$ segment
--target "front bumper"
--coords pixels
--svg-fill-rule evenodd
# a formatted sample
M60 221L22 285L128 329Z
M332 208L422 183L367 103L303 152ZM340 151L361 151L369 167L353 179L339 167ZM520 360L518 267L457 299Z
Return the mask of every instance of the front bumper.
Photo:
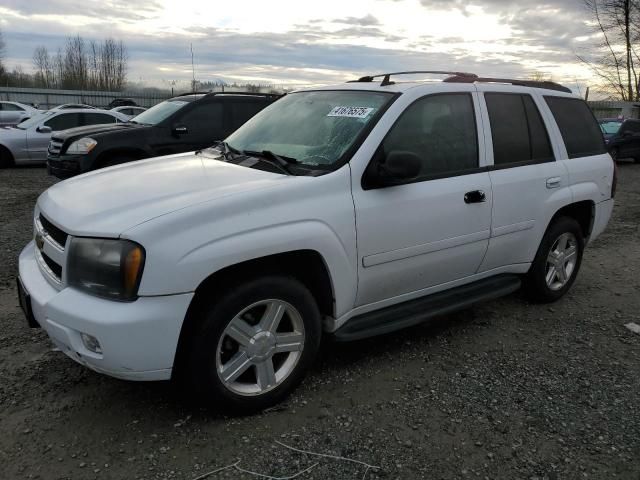
M83 173L82 163L79 155L62 155L55 157L49 155L47 158L47 173L63 180Z
M19 275L24 286L31 298L31 307L36 321L47 333L55 345L73 360L94 370L120 379L145 381L170 379L181 327L189 305L193 297L193 293L153 297L141 297L133 302L118 302L95 297L72 288L56 289L43 277L36 261L33 241L23 249L19 259ZM103 354L97 354L87 349L82 342L81 333L92 335L100 342Z

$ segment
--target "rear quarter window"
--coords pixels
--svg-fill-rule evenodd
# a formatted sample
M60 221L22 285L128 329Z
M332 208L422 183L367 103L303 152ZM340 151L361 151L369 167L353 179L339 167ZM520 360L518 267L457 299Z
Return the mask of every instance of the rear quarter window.
M597 155L607 153L602 132L593 114L587 104L582 99L562 97L544 96L545 100L551 111L559 128L565 144L569 158L576 158Z

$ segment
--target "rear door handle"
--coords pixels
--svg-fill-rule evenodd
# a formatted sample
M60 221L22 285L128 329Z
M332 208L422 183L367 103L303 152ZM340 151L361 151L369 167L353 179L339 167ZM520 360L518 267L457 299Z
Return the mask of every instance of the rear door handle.
M469 204L474 203L481 203L486 201L486 196L484 192L480 190L474 190L476 191L472 191L465 193L464 198L465 203Z
M561 184L561 178L559 177L551 177L546 180L546 187L550 189L559 187Z

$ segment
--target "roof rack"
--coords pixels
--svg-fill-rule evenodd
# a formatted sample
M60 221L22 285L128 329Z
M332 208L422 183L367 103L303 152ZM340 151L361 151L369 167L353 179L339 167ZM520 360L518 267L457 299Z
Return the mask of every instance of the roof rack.
M457 77L473 78L477 78L477 75L470 73L459 72L449 71L407 71L403 72L397 72L381 74L370 76L366 76L362 77L357 80L351 82L372 82L376 78L384 77L380 85L383 86L391 85L395 83L390 80L391 76L399 75L416 74L428 74L451 75Z
M516 79L493 78L491 77L479 77L471 78L467 76L463 76L457 75L444 79L443 82L452 83L497 83L510 84L516 86L522 86L552 90L568 93L573 93L570 89L562 85L555 82L549 81L520 80Z
M235 92L231 91L227 92L196 91L198 92L192 92L180 93L171 98L193 95L215 96L218 95L231 95L252 96L275 97L279 97L283 94L266 93L254 92Z
M510 84L518 86L523 86L553 90L569 93L572 93L570 89L555 82L511 79L487 77L479 77L478 75L471 73L447 71L408 71L400 72L388 73L362 77L357 80L350 82L373 82L375 78L384 77L380 86L387 86L396 83L391 81L390 77L396 75L419 74L427 74L450 75L449 77L443 80L443 82L454 83L499 83Z

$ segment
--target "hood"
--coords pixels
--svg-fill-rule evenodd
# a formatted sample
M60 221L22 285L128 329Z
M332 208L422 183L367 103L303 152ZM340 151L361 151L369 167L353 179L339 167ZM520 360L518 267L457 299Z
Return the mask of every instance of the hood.
M113 132L121 132L127 130L137 130L143 128L148 128L148 126L129 123L111 123L107 124L101 124L81 126L53 133L55 137L61 139L67 139L73 137L96 135Z
M218 161L210 157L188 153L133 162L84 174L56 184L43 193L38 200L38 208L47 218L72 235L116 237L126 230L159 216L197 204L240 193L273 187L295 178Z

